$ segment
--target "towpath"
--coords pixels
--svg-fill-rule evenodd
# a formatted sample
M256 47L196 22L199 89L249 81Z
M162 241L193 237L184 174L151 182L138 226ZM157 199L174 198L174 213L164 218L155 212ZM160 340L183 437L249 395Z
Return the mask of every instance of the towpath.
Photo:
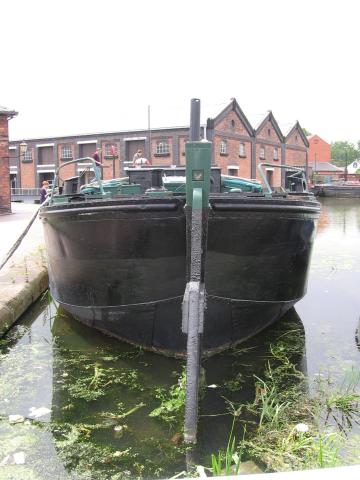
M48 283L42 228L41 221L37 217L28 233L12 257L0 272L0 336L8 330L11 326L40 295L46 290ZM12 203L12 214L0 216L0 259L2 260L24 230L39 206L34 204L20 203Z

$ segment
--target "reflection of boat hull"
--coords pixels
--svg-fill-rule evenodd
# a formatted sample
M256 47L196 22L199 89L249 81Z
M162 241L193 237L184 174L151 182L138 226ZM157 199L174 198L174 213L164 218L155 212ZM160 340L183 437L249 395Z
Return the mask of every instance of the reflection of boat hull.
M313 189L314 194L318 196L325 197L345 197L343 198L351 197L349 198L356 197L360 197L360 185L346 185L326 184L322 185L316 185Z
M86 324L127 341L154 350L182 354L186 347L186 337L181 332L181 304L186 282L186 223L183 197L148 198L139 196L112 200L90 201L45 207L42 212L49 263L50 286L54 298L72 315ZM203 346L205 351L211 352L239 342L253 335L278 319L304 295L316 219L318 215L318 203L306 197L275 197L213 194L210 198L211 208L209 218L205 281L207 293Z

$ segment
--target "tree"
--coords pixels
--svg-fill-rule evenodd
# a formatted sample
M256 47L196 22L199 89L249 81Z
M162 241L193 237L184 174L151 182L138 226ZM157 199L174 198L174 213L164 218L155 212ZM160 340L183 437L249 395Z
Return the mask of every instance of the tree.
M333 163L338 166L344 167L349 164L353 162L355 159L360 158L360 140L358 143L357 148L353 143L346 141L337 141L331 143L331 158Z
M303 132L305 136L309 136L312 135L310 131L305 128L302 127Z

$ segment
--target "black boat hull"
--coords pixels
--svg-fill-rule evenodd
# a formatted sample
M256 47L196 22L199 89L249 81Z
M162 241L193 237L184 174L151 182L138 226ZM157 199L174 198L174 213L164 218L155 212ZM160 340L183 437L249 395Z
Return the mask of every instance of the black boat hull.
M186 347L186 337L181 331L181 305L186 283L186 222L183 198L152 199L141 197L135 200L126 199L49 207L45 207L41 212L48 255L50 286L52 294L65 310L83 323L126 341L156 351L178 355L184 354ZM212 353L245 340L277 320L305 294L310 257L319 208L317 202L300 199L270 199L241 196L237 198L220 194L210 197L211 208L209 217L205 280L207 296L203 342L203 353Z

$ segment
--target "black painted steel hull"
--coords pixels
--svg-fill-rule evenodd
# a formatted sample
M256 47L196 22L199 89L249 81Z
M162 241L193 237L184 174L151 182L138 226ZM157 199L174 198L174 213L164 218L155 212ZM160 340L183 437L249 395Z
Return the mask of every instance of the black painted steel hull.
M140 197L93 201L45 207L41 211L48 257L51 294L71 315L90 326L129 342L157 351L174 354L184 354L186 347L186 337L181 331L181 305L186 283L186 222L183 197L155 198ZM207 294L203 340L203 351L211 353L243 341L277 320L305 294L310 257L319 207L315 200L301 197L267 198L263 196L219 195L210 196L211 207L209 218L205 282Z

